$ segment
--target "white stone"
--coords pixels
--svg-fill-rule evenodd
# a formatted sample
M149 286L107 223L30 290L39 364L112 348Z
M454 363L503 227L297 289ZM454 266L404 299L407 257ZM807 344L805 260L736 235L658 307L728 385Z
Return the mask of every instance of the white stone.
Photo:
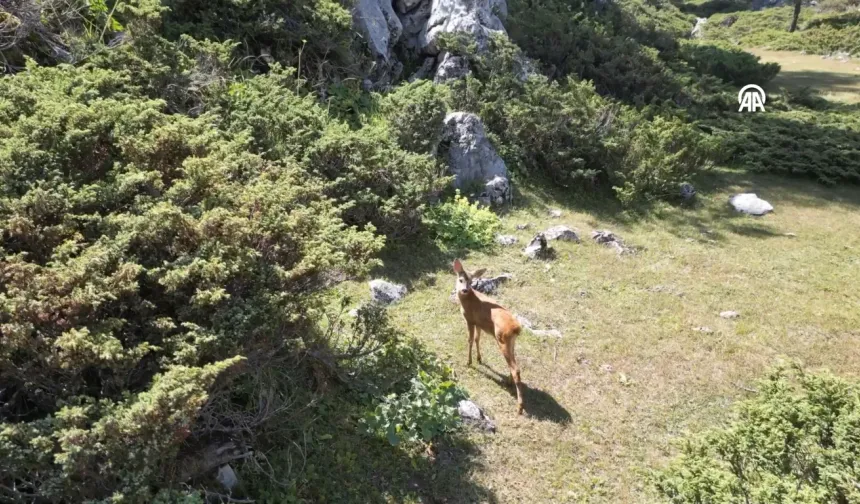
M732 196L729 201L735 210L740 212L758 216L764 215L774 210L772 205L766 201L761 199L754 193L743 193Z

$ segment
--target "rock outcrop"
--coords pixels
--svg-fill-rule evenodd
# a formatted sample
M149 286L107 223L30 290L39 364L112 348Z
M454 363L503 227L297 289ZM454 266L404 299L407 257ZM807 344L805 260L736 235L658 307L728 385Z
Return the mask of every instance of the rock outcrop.
M431 12L425 28L419 37L419 45L421 50L429 54L435 54L439 53L438 42L440 35L448 33L464 33L470 35L477 44L479 50L486 49L490 34L494 32L506 34L503 24L497 13L507 15L506 0L432 0Z
M392 46L398 41L403 31L403 26L392 5L391 0L357 0L353 12L354 23L367 42L371 52L378 58L387 63L390 59Z

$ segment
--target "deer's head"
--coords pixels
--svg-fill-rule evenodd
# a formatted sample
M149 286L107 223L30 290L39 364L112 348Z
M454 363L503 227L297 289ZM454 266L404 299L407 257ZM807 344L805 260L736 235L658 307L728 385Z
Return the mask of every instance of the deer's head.
M455 289L458 295L463 295L468 294L471 290L471 283L473 279L479 278L485 273L485 267L470 273L466 271L459 259L455 259L453 266L454 271L456 275Z

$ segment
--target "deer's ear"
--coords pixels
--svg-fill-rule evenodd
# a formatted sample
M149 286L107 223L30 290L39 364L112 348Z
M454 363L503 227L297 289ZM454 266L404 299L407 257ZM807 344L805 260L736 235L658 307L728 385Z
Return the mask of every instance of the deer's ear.
M470 277L474 279L477 278L481 278L486 271L486 268L482 268L473 272L470 276Z
M453 264L453 268L456 274L457 273L462 273L464 270L462 265L459 259L455 259Z

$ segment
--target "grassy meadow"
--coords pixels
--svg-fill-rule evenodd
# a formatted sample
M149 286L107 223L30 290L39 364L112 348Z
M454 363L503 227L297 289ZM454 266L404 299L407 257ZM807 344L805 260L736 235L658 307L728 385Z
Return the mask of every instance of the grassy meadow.
M498 424L497 434L469 433L476 450L467 466L471 492L448 494L444 502L580 502L639 503L654 500L646 475L674 453L673 441L685 433L724 423L734 401L749 395L768 368L783 359L799 360L810 369L826 367L841 375L856 376L860 352L860 234L860 193L855 188L825 189L810 182L721 170L711 174L691 207L660 205L643 217L581 198L526 188L503 219L504 233L519 236L519 245L464 257L466 268L488 267L488 275L510 273L515 276L495 297L510 310L529 319L537 328L560 329L562 338L538 337L525 330L516 347L526 389L526 416L516 416L514 389L507 385L507 368L491 337L483 336L484 365L466 366L467 336L457 305L450 298L454 278L449 266L453 255L428 246L398 251L399 261L389 260L377 275L408 284L408 297L389 309L396 325L415 337L453 367L461 384ZM551 262L525 259L519 251L535 232L562 223L580 231L581 244L553 242L559 256ZM762 218L738 215L726 204L731 193L751 191L772 203L776 211ZM637 252L621 256L589 239L591 230L609 228ZM361 300L368 299L366 283L345 284L343 291ZM718 316L723 310L739 311L740 317L731 321ZM562 209L562 218L550 218L549 209ZM520 224L531 224L531 230L516 230ZM444 480L432 485L444 489Z

